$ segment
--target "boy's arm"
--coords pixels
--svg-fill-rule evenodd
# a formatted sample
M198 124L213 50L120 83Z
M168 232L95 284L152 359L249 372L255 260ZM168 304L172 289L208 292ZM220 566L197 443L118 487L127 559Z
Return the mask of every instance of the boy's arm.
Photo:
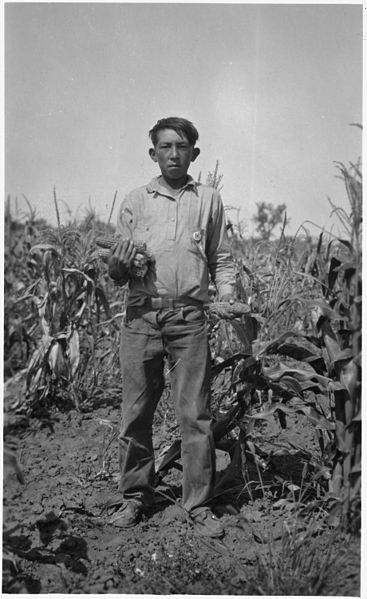
M207 252L209 270L218 292L220 300L227 301L235 297L235 274L234 265L227 233L226 222L223 203L217 191L215 199L213 197L214 202L212 214L208 229L206 254Z

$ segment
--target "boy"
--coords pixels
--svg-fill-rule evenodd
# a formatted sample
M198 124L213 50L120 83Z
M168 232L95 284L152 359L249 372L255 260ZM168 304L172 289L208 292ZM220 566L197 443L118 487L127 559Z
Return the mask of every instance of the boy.
M119 440L121 481L119 486L124 502L111 521L114 525L125 528L135 525L143 512L153 501L155 472L152 439L152 425L154 412L164 387L163 365L165 355L170 359L173 400L182 438L181 453L183 469L182 503L203 535L220 538L224 533L221 523L213 514L208 505L213 493L215 472L215 451L211 427L210 404L210 357L203 304L208 301L209 276L215 282L221 301L233 300L235 282L234 269L227 237L223 205L218 192L212 188L195 182L188 174L189 167L199 154L197 129L185 118L169 117L158 121L149 133L153 147L149 149L150 158L159 165L161 175L127 195L120 209L117 228L121 239L114 248L109 259L109 274L120 286L129 283L126 316L122 329L120 354L123 379L122 421ZM130 268L137 254L133 242L144 242L153 258L144 277L131 276Z

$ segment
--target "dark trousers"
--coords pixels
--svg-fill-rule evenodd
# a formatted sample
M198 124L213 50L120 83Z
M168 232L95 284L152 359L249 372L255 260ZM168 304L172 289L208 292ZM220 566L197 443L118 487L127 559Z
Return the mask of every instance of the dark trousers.
M181 452L183 469L183 507L189 511L209 501L213 492L215 472L215 455L210 412L210 358L205 317L203 310L192 305L173 310L150 311L135 318L126 318L122 328L120 355L123 379L123 394L121 427L119 441L121 479L119 489L125 498L138 498L148 505L153 501L155 471L152 438L152 425L154 413L164 387L164 356L169 355L171 370L170 377L175 411L182 438Z

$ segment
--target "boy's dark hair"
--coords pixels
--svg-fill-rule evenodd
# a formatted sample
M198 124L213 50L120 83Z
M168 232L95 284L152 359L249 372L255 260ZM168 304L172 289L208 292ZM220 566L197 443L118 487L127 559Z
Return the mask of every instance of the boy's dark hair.
M171 129L175 130L178 135L184 134L188 140L190 144L194 147L199 137L198 132L193 123L188 120L184 118L178 117L168 117L159 120L153 128L149 131L149 135L152 141L154 148L157 144L158 140L158 132L163 129Z

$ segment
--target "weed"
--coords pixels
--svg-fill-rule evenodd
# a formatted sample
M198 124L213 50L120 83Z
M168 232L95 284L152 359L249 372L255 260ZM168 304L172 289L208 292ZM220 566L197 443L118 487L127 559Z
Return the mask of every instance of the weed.
M332 586L332 576L340 570L345 570L344 552L340 547L340 541L343 536L340 530L331 531L324 527L318 518L311 518L305 523L300 523L296 518L291 526L284 523L280 541L273 539L271 531L269 531L265 555L260 552L257 555L256 566L250 582L250 594L292 596L316 596L328 594L327 590Z

